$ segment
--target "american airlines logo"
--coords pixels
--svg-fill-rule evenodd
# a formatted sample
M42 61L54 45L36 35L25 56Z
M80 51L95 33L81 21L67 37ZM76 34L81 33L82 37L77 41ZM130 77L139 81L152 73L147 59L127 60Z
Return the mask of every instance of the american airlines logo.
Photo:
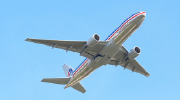
M70 68L68 72L68 77L71 76L72 76L73 72L74 71Z

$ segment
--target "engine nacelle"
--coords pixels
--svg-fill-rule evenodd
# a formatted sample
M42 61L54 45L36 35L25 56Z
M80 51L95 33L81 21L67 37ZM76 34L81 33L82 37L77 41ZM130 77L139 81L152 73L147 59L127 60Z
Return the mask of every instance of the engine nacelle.
M134 48L129 51L131 52L129 52L127 57L131 60L132 59L136 58L140 53L141 51L139 47L134 47Z
M88 40L86 45L89 47L93 47L94 46L99 42L100 38L98 34L95 34Z

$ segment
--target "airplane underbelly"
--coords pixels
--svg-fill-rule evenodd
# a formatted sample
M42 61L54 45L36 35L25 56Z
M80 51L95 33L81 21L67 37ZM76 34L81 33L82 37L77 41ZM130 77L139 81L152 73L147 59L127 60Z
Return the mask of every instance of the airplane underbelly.
M136 29L139 29L137 28L141 25L140 24L138 24L142 22L142 18L139 18L133 21L134 22L126 23L128 24L124 26L113 39L116 45L122 45L132 34Z
M91 60L88 65L88 63L84 66L83 67L83 68L78 71L76 75L71 77L69 84L68 82L68 87L72 86L78 82L82 80L88 76L94 71L101 66L102 66L102 65L95 62L91 62Z
M100 51L99 55L102 55L100 57L102 58L97 62L99 63L103 65L104 65L108 64L111 60L111 59L115 54L116 56L116 54L119 50L121 47L120 45L116 45L113 39L111 39L108 43L103 49L103 50Z
M128 39L137 28L138 30L138 28L143 21L144 19L141 17L137 18L137 19L130 22L125 25L112 39L110 39L108 43L100 53L98 53L102 56L98 56L97 59L98 59L97 62L102 63L100 64L104 65L108 64L111 60L112 57L118 52L122 45L125 41L126 39L127 41L127 37ZM96 58L95 59L96 61Z
M81 72L80 72L78 77L79 77L78 81L80 81L87 77L88 76L98 68L102 66L102 64L94 62L95 61L93 61L89 62L90 63L86 66L85 67Z

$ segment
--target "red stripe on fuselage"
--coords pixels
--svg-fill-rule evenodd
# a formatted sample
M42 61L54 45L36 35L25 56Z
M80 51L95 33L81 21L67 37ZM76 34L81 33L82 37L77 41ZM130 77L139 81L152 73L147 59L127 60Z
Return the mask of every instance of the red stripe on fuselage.
M128 22L135 17L141 14L146 13L144 12L140 13L139 13L133 16L129 19L118 29L106 40L110 40L122 27Z
M90 59L87 59L78 69L74 72L73 77L79 69Z

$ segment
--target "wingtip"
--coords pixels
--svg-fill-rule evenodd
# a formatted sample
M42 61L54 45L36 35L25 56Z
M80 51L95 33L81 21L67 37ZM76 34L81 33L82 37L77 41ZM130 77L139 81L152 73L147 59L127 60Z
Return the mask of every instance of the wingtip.
M84 95L86 91L83 91L85 92L82 92Z
M148 77L151 75L149 74L147 75L145 76Z
M43 78L41 81L41 82L45 82Z
M31 39L30 38L26 38L28 39L25 39L25 41L30 41L31 43Z
M29 38L28 38L26 39L25 40L25 41L29 41Z

